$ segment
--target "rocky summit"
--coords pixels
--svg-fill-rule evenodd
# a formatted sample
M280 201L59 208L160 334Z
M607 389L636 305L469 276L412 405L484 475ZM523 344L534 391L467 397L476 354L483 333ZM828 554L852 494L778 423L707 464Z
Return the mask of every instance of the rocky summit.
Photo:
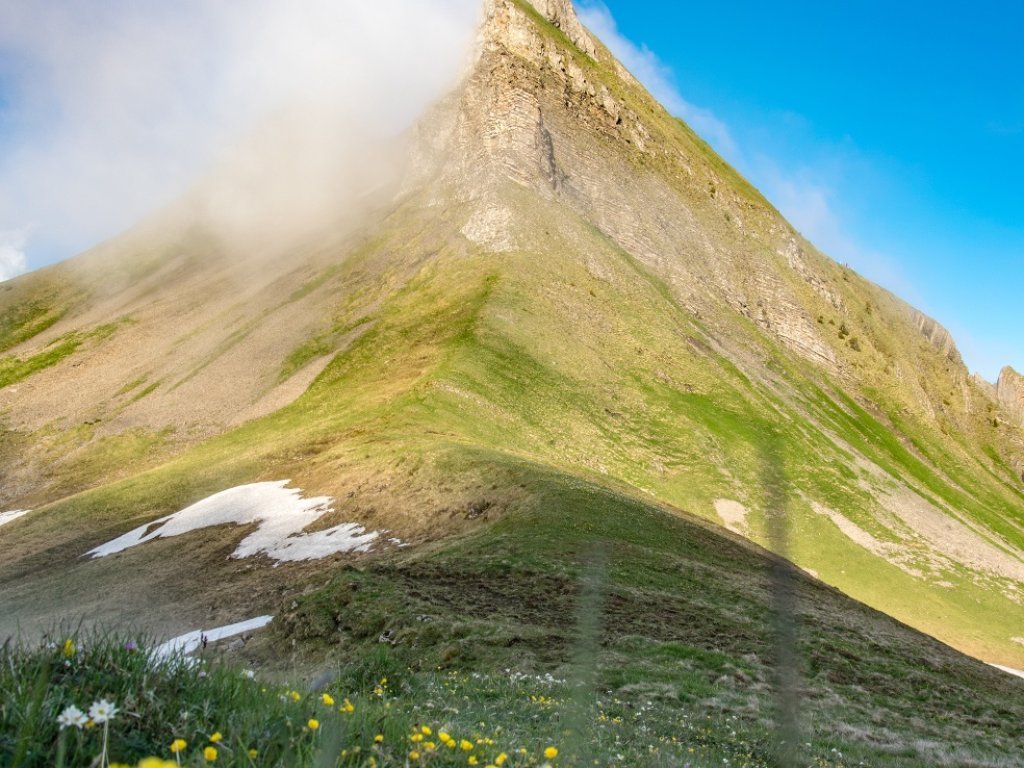
M321 649L387 638L431 657L492 658L479 649L520 647L539 669L565 661L572 644L556 630L595 540L609 554L605 644L672 642L720 658L768 664L771 563L792 562L808 687L822 700L850 702L847 737L858 743L904 744L885 723L870 725L868 691L886 658L931 689L943 678L958 692L929 704L938 712L960 697L981 722L968 738L1009 749L997 703L1016 681L974 659L1024 669L1024 378L1007 368L995 386L970 375L943 325L817 250L682 121L669 114L579 21L569 0L487 0L473 58L460 82L398 142L366 150L394 161L386 180L316 224L282 238L255 239L224 234L203 184L178 203L87 254L0 285L0 511L28 511L0 526L0 632L42 628L71 616L102 625L130 620L163 634L270 613L280 647ZM496 618L490 628L417 619L452 610L451 596ZM917 746L922 755L949 754L939 727ZM356 583L379 594L383 615L361 603ZM270 504L261 486L290 501Z

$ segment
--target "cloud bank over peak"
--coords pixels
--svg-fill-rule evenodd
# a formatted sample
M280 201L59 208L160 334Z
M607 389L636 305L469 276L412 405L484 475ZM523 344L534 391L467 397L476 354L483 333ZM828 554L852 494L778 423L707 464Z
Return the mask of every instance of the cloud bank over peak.
M327 167L358 154L350 145L356 137L396 135L454 83L466 61L480 12L478 0L296 0L287 4L271 0L183 0L167 3L126 0L15 0L0 7L0 279L78 252L128 226L174 198L276 116L300 110L315 116L317 127L279 137L301 151L305 163L322 151Z

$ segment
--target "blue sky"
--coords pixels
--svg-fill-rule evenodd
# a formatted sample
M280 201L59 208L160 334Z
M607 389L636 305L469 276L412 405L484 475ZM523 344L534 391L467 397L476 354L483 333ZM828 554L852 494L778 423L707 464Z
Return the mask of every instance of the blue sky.
M953 332L968 366L993 381L1004 364L1024 371L1024 36L1024 4L986 0L954 6L919 2L765 2L697 3L580 0L581 16L673 112L682 116L773 201L801 231L826 252L936 317Z

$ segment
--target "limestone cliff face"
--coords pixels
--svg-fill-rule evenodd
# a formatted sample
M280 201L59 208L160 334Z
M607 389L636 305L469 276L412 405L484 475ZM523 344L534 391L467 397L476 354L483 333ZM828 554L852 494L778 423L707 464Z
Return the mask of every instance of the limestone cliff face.
M1024 428L1024 376L1018 373L1011 367L1004 367L1001 372L996 385L996 394L998 401L1013 423Z
M933 319L915 308L912 312L913 321L919 332L942 354L952 362L962 366L962 360L953 338L946 328Z
M794 233L763 198L724 173L701 140L680 130L680 126L581 24L568 0L487 0L473 67L458 90L421 125L414 165L416 176L407 188L445 188L467 203L470 212L462 234L475 243L496 251L524 250L532 241L533 227L510 195L510 183L568 207L673 287L679 301L697 316L739 315L802 356L834 373L841 365L802 295L806 286L833 308L844 305L831 276L821 274L815 259L794 254ZM565 36L547 34L536 21L538 14Z

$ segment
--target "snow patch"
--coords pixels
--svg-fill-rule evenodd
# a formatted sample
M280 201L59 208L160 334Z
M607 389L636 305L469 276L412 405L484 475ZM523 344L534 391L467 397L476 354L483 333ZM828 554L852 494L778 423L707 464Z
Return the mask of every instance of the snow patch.
M184 634L163 643L154 649L153 656L161 659L179 655L187 655L197 650L202 645L204 636L208 642L213 642L263 628L272 621L274 616L266 615L212 629L198 630Z
M997 664L988 664L991 666L1009 674L1022 678L1024 678L1024 671L1001 665Z
M746 536L747 530L746 520L747 516L747 511L743 504L733 500L725 499L717 499L714 503L715 511L723 522L725 528L735 533Z
M354 523L344 523L322 531L303 533L304 529L326 514L333 512L330 497L302 498L301 489L285 488L289 480L250 484L222 491L180 511L135 529L86 553L94 558L106 557L158 538L169 538L212 526L232 524L241 525L258 524L258 528L242 540L231 556L239 559L263 553L279 563L319 559L339 552L367 552L379 534L375 531L366 532L364 527Z
M14 510L0 513L0 527L12 521L29 513L31 510Z

